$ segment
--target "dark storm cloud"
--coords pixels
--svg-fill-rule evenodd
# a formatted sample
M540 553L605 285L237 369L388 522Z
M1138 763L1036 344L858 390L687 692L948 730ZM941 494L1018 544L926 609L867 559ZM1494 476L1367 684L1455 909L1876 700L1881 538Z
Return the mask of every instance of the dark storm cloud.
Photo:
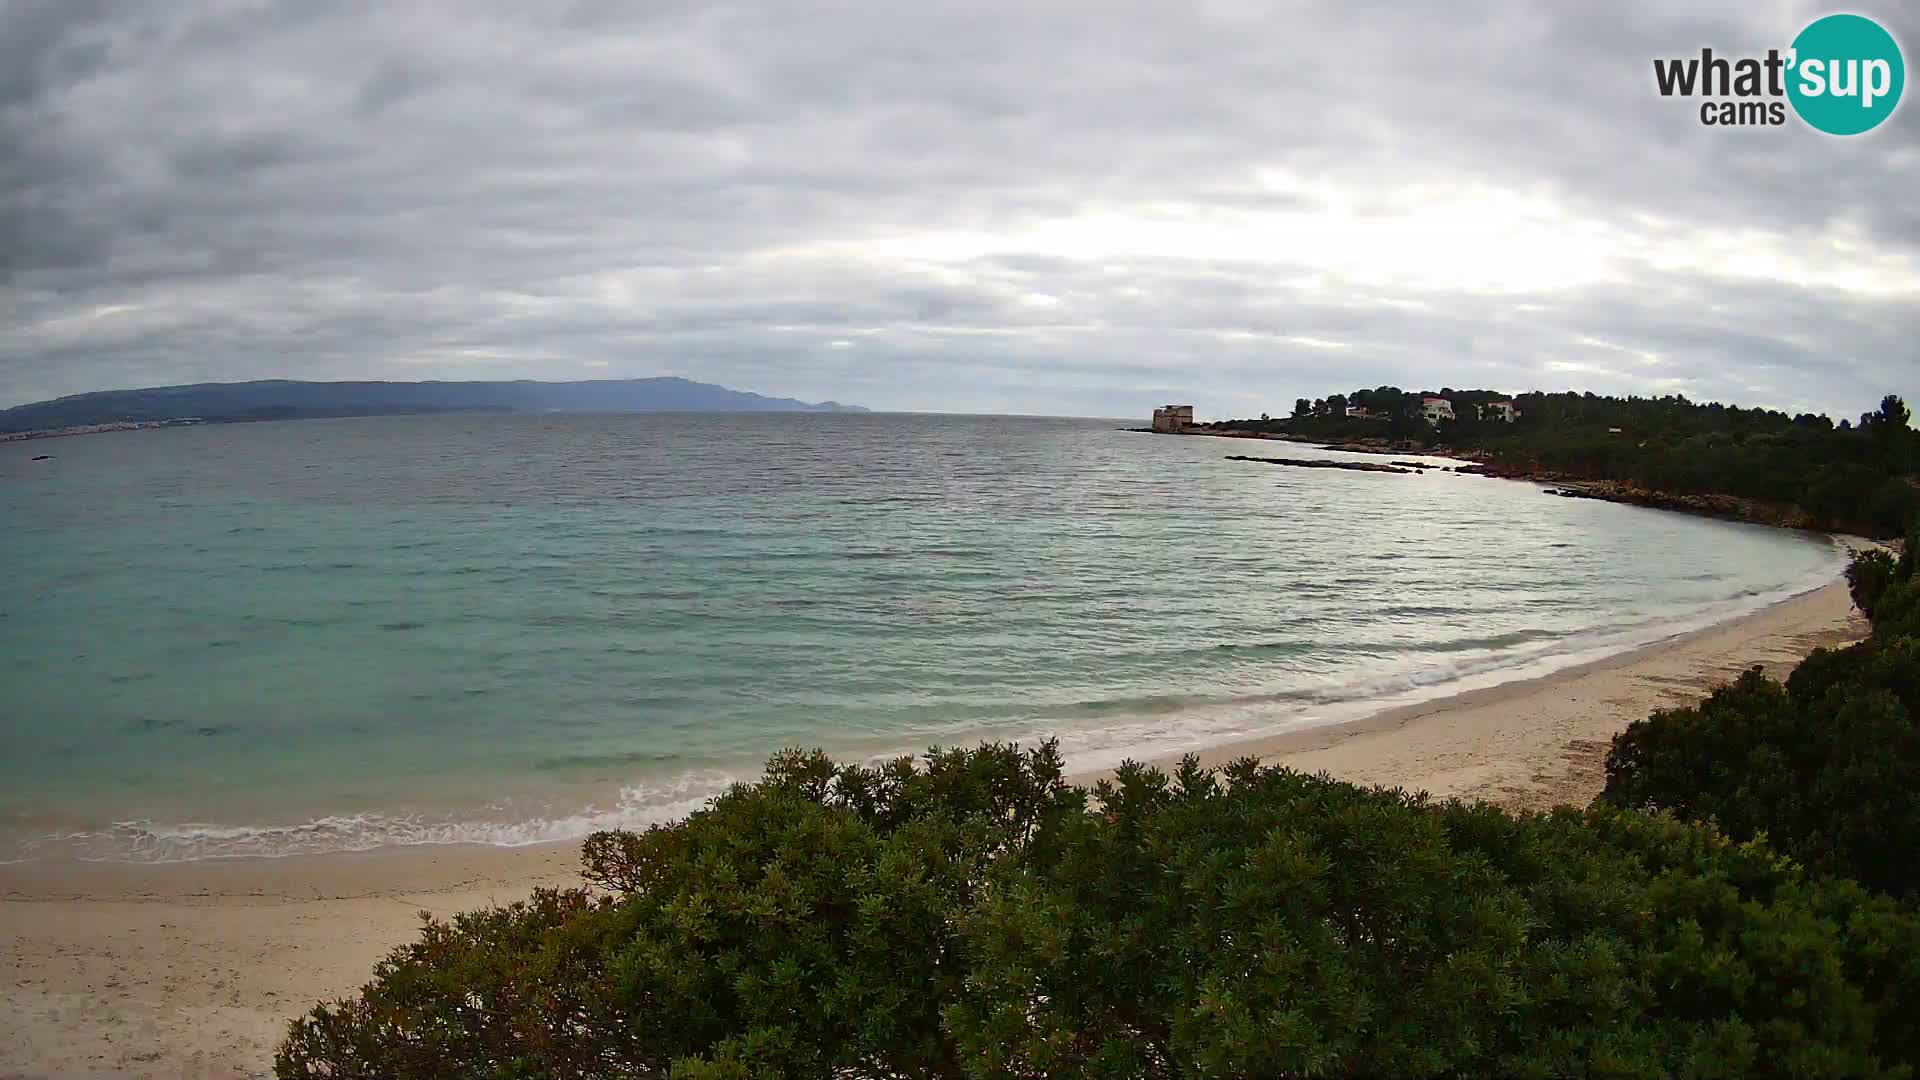
M1127 414L1176 396L1218 415L1285 408L1295 396L1381 383L1684 393L1848 413L1912 384L1920 319L1920 114L1910 102L1881 131L1848 141L1799 128L1717 131L1652 91L1652 57L1781 47L1819 8L1758 12L1745 3L1679 16L1656 4L1199 3L799 4L419 2L408 3L0 1L0 403L110 386L253 377L564 378L673 373L768 392L893 407ZM1920 19L1899 5L1873 14L1915 50Z

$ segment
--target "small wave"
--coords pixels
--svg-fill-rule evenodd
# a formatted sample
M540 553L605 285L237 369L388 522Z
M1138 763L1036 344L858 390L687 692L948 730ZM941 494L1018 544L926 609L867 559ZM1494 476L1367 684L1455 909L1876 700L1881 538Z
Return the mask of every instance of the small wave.
M1445 616L1461 614L1471 614L1468 610L1455 605L1436 604L1422 605L1400 604L1402 605L1390 605L1381 606L1377 612L1380 616L1392 618L1403 617L1418 617Z
M1537 628L1515 630L1490 636L1453 638L1428 642L1400 643L1357 643L1346 647L1367 652L1392 651L1423 654L1428 653L1440 654L1486 650L1507 649L1536 642L1564 640L1568 635L1561 631Z
M21 843L16 858L0 860L0 864L55 859L152 864L233 858L269 858L430 845L475 845L511 848L579 839L595 831L640 827L681 818L699 810L737 778L722 772L692 772L665 784L623 786L616 804L605 808L589 806L573 814L549 818L499 820L369 813L327 816L292 824L239 825L197 822L157 823L146 819L117 822L104 829L43 835Z
M601 767L642 766L657 766L682 759L677 754L648 751L625 751L623 752L566 754L548 756L534 763L533 768L545 770L562 770Z
M1399 658L1363 673L1269 693L1226 695L1154 695L1086 701L1048 709L1026 721L968 734L991 738L1029 740L1055 736L1074 770L1105 769L1129 758L1144 760L1244 740L1341 723L1379 712L1517 680L1535 678L1640 649L1746 615L1829 584L1834 575L1825 573L1780 588L1744 590L1720 603L1687 612L1671 612L1567 634L1531 630L1477 640L1473 647L1456 640L1450 649L1476 648L1474 653L1409 665ZM1395 646L1401 657L1421 650Z
M976 718L941 734L943 743L960 746L979 738L1030 740L1053 734L1077 770L1106 767L1128 757L1146 759L1244 739L1335 723L1394 707L1571 667L1709 626L1829 583L1837 575L1837 564L1793 585L1775 589L1751 588L1688 611L1642 609L1636 617L1566 635L1526 629L1421 645L1387 645L1363 667L1321 672L1322 680L1269 690L1250 678L1216 693L1152 692L1108 697L1077 691L1091 700L1055 702L982 721ZM223 858L276 857L394 847L465 844L510 847L576 839L593 831L673 820L698 809L735 779L725 772L687 771L667 783L624 786L611 804L536 815L497 808L466 814L355 813L276 823L127 820L103 828L54 832L52 823L38 823L14 860L74 858L89 861L161 863ZM555 769L600 765L647 774L663 772L660 762L560 758L542 764ZM927 731L884 734L868 743L903 748L880 757L925 749ZM1238 646L1255 649L1286 648L1284 629L1271 641ZM822 733L822 743L835 751L835 737ZM856 736L843 732L839 749Z
M1339 650L1361 654L1443 654L1507 648L1539 641L1558 640L1566 636L1565 632L1546 629L1521 629L1501 634L1478 637L1449 638L1423 642L1391 641L1343 641L1338 643ZM1324 641L1304 639L1283 639L1270 641L1231 642L1205 646L1201 649L1188 649L1181 652L1224 652L1284 655L1302 654L1324 647Z

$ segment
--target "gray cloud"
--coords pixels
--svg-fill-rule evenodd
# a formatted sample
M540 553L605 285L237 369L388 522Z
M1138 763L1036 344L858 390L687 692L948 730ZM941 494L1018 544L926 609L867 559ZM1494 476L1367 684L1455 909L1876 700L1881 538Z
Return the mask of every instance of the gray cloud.
M1219 416L1286 407L1295 396L1390 382L1696 395L1848 414L1914 384L1920 316L1920 114L1909 101L1882 130L1848 141L1789 127L1718 131L1652 90L1652 57L1781 47L1819 8L1726 3L1680 17L1655 4L1278 2L842 5L577 2L551 13L502 0L400 3L15 1L0 4L0 404L114 386L241 378L564 378L673 373L771 393L902 408L1125 414L1176 396ZM1915 51L1920 15L1868 9Z

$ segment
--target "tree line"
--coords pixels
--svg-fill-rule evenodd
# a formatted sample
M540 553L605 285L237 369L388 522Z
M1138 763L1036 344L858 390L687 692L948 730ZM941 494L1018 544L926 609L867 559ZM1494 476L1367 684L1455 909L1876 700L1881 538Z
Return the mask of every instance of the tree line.
M1424 393L1385 386L1314 400L1298 399L1290 417L1230 421L1231 426L1337 440L1378 437L1423 447L1470 451L1504 467L1577 479L1616 481L1663 493L1731 495L1800 509L1813 526L1879 537L1898 536L1920 507L1920 433L1911 428L1909 408L1899 396L1887 395L1876 410L1837 423L1823 415L1694 402L1682 396L1620 398L1586 393L1529 393L1512 396L1518 416L1510 423L1494 417L1483 406L1509 397L1496 391L1443 389L1431 394L1450 400L1456 418L1433 426L1416 415ZM1347 416L1349 406L1367 411L1367 416Z

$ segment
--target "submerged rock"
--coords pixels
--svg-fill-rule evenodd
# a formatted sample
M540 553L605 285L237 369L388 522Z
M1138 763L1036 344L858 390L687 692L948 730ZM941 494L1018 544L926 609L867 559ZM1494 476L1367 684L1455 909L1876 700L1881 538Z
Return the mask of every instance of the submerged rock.
M1415 470L1398 466L1361 462L1345 462L1322 459L1300 459L1253 457L1242 455L1227 455L1226 460L1255 462L1305 468L1325 468L1369 472L1401 474L1412 474Z

